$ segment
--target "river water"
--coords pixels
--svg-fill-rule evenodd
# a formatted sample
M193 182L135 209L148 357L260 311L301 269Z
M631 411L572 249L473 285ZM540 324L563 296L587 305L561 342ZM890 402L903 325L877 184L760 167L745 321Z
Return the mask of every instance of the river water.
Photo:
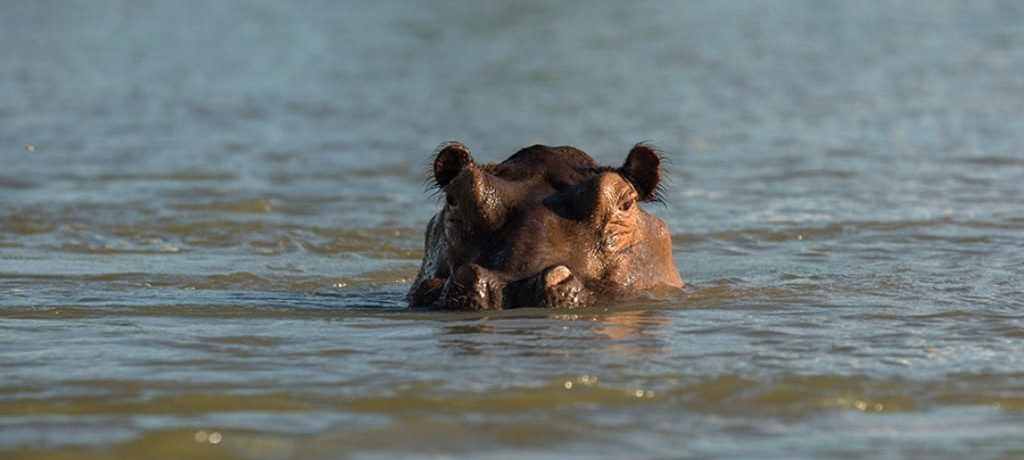
M0 16L0 458L22 458L652 458L1021 458L1024 454L1024 13L1020 2L920 2L346 2L4 2ZM406 312L402 297L419 264L424 224L440 204L423 189L430 152L452 138L468 144L479 160L498 161L529 143L573 144L608 164L620 164L632 143L649 140L669 153L667 205L646 206L671 226L677 265L689 288L672 301L557 311L530 309L486 314Z

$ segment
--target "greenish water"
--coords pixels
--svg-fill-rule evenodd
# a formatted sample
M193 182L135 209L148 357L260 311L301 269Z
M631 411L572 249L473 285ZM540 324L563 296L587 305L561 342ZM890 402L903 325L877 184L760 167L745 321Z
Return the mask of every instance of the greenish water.
M337 3L112 1L108 2L7 2L0 9L0 457L9 458L842 458L1016 458L1024 456L1024 69L1024 8L1016 2L504 2ZM478 159L496 161L532 142L577 145L605 163L619 164L632 143L648 139L669 152L667 206L648 206L672 228L677 266L690 287L669 302L608 305L574 311L521 310L486 314L405 312L403 297L422 251L422 228L439 204L424 191L428 156L438 143L453 138L470 145Z

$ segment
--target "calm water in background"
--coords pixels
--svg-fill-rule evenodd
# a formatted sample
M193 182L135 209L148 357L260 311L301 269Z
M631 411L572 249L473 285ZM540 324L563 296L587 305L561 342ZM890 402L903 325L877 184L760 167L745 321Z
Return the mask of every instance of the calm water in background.
M6 458L82 457L293 458L385 458L413 454L454 458L894 457L1024 457L1024 8L1018 2L713 2L549 4L545 2L336 3L127 1L123 2L5 2L0 10L0 456ZM677 265L690 287L670 303L605 306L575 311L525 310L486 315L406 312L402 298L422 252L422 228L439 203L423 191L428 156L439 141L465 141L481 160L498 161L528 143L572 144L616 165L635 141L651 140L670 153L668 205L647 207L672 227Z

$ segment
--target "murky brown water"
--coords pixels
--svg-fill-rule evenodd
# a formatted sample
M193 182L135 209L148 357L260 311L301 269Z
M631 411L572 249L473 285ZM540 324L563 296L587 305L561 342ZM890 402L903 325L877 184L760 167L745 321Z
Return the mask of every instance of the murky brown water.
M121 2L7 2L0 12L0 458L390 458L413 455L446 458L677 458L681 457L1024 458L1024 8L1016 2L729 2L556 4L451 2L392 4L125 1ZM648 139L670 152L668 206L651 208L673 229L677 265L690 287L672 302L605 306L579 311L523 310L484 315L403 311L403 295L422 249L422 228L438 204L423 191L427 156L440 141L461 139L482 159L497 160L530 143L576 144L607 163L619 163L633 142Z

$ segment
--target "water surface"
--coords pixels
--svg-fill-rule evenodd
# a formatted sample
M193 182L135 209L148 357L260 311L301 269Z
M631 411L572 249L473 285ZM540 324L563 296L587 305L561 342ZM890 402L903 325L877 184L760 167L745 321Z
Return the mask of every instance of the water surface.
M0 432L0 456L7 458L391 458L410 455L447 458L677 458L681 457L1000 458L1024 457L1024 136L1024 8L1013 2L655 2L563 4L516 2L335 3L110 1L8 3L0 16ZM449 138L469 144L478 159L496 161L530 143L573 144L609 164L620 163L633 142L650 140L669 153L667 205L647 206L672 228L676 262L689 288L669 302L606 305L575 311L524 310L484 314L405 312L403 297L422 252L422 228L439 203L423 191L429 153Z

